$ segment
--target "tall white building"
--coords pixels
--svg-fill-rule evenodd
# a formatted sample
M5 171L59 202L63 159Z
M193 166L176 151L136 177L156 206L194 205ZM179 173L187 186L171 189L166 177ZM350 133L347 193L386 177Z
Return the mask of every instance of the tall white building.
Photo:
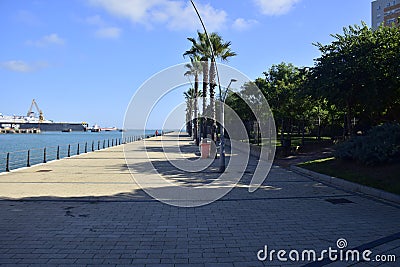
M393 23L397 26L399 26L400 24L400 0L376 0L371 3L372 9L372 20L371 18L372 24L372 28L375 29L381 25L382 23L386 26L392 27Z

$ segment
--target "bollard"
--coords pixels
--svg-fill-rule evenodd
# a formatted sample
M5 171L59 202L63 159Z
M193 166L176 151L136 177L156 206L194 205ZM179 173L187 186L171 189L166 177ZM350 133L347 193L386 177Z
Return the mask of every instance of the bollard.
M92 141L92 149L91 149L93 153L94 149L94 141Z
M56 159L59 160L60 158L60 148L61 147L57 146L57 154Z
M27 167L30 167L30 150L28 150L27 155Z
M87 142L85 142L85 149L84 153L87 153Z
M77 147L77 155L81 154L80 153L80 145L78 142Z
M103 150L105 147L105 140L103 140Z
M43 159L43 163L46 163L46 148L44 148Z
M68 144L68 148L67 157L70 157L70 144Z
M119 138L119 145L121 145L121 138Z
M108 138L108 146L106 147L110 147L110 140Z
M98 147L97 145L99 151L100 149L100 141L98 141Z
M9 162L10 154L8 151L6 159L6 172L9 172L10 171L9 166Z
M111 145L113 148L114 144L114 139L112 139L112 143Z

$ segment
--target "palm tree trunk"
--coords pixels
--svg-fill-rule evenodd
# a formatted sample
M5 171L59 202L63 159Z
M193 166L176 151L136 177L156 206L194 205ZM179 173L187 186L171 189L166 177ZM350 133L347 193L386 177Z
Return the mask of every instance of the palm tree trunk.
M207 120L205 116L206 114L206 100L207 94L208 76L208 61L202 61L203 79L202 97L203 101L203 105L202 110L204 118L203 117L202 124L202 135L203 139L206 139L207 137Z
M198 118L197 120L198 112L198 90L199 84L198 75L196 72L195 76L195 80L194 89L195 90L194 95L195 95L194 102L194 137L195 143L198 147L199 143L198 136Z
M216 141L215 135L216 127L216 121L215 102L215 97L216 77L215 62L212 58L211 61L209 75L209 83L210 89L209 87L210 95L210 105L211 109L210 110L212 118L211 137L212 140Z

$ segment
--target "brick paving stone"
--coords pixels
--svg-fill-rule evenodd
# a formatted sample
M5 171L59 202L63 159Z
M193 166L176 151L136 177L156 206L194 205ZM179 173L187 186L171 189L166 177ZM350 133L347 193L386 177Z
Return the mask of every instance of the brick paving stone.
M95 197L26 197L16 201L3 198L0 202L0 265L29 266L57 265L62 266L78 265L148 266L297 266L305 264L275 261L259 262L256 253L266 245L271 249L297 250L310 249L321 250L336 246L338 238L346 238L350 249L400 232L400 205L322 185L308 178L278 167L274 165L262 188L253 193L249 193L246 186L250 182L253 164L249 164L248 171L236 187L220 200L205 206L194 208L179 208L166 205L154 200L139 189L128 192ZM92 154L92 158L82 162L93 160L89 174L107 173L106 167L119 170L109 173L108 179L115 180L127 174L118 167L125 164L120 146ZM392 240L371 250L377 253L393 253L400 257L399 240ZM71 164L71 180L76 175L83 179L73 168L80 162L80 156L65 162ZM329 198L346 198L354 203L333 205L325 200ZM14 172L12 177L19 175L33 178L34 172L27 169L21 172ZM119 158L115 166L108 165L112 162L99 161L95 157ZM368 266L397 266L392 263L368 263ZM45 174L50 180L57 172L55 165L54 172ZM7 179L7 175L0 175L0 179ZM99 190L106 190L100 185L96 185ZM354 266L367 266L361 262ZM163 171L175 171L169 167ZM189 145L184 139L182 144ZM214 175L212 171L206 174ZM3 191L1 186L0 197Z

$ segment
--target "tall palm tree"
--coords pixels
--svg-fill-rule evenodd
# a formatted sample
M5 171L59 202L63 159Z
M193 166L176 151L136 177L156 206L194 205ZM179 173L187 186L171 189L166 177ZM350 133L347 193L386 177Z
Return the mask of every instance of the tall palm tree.
M202 64L203 82L203 86L202 90L203 94L203 116L206 111L206 103L207 89L208 83L210 86L210 103L211 109L210 109L213 120L212 134L213 140L216 127L215 98L216 76L216 64L215 59L219 59L222 61L227 61L229 57L238 55L230 49L231 41L225 42L219 34L214 32L209 35L209 41L206 34L199 31L196 33L198 34L197 38L186 38L192 43L192 47L184 53L184 56L191 55L195 55L200 56ZM207 133L205 129L205 125L203 122L203 138L207 138ZM212 56L210 42L214 53L214 59ZM208 63L209 59L211 61L210 68Z
M202 98L203 96L202 103L202 111L204 117L206 110L206 103L207 91L209 76L209 66L208 61L211 57L211 53L209 43L206 34L199 31L197 33L197 38L186 38L192 43L192 47L183 54L183 56L199 56L200 58L202 69L202 75L203 79L202 84ZM202 135L203 139L207 138L207 134L205 121L203 118L202 123Z
M186 101L187 106L186 111L186 129L189 135L192 136L192 129L193 117L194 105L195 99L199 97L199 93L196 94L196 90L193 88L189 88L188 91L184 92L184 94Z
M198 105L199 87L199 75L200 75L202 71L202 67L200 61L200 57L196 55L191 55L193 56L190 56L191 63L184 66L188 69L187 70L184 75L187 76L193 76L194 78L194 94L195 96L193 106L194 104L193 110L195 117L193 121L194 125L193 130L194 132L193 137L197 146L199 144L198 125L198 121L197 117L198 113Z
M215 59L219 59L222 61L228 61L229 58L238 55L230 49L231 43L230 41L224 42L223 38L217 33L213 32L209 36L213 51L214 55L214 59L213 57L210 58L211 60L209 75L210 95L210 101L211 111L213 118L212 139L216 140L215 135L215 131L217 126L216 122L215 101L215 89L217 85L216 82L216 64Z
M191 88L186 92L184 92L184 94L186 101L186 106L187 104L186 111L186 130L190 137L192 134L192 125L193 107L193 102L194 90L195 89Z

